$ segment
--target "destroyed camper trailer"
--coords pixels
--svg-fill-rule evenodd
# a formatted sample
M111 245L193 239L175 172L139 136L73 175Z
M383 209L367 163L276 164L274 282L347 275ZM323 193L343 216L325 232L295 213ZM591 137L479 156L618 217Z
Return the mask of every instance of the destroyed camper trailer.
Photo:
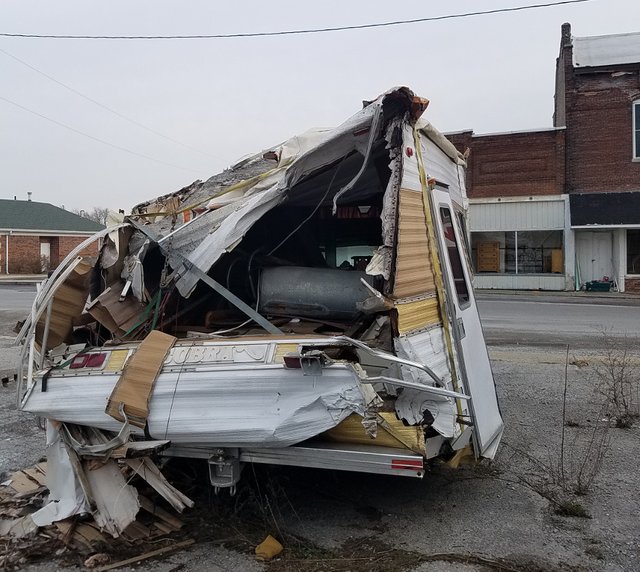
M376 99L336 129L311 131L244 160L210 179L135 207L124 222L94 236L102 245L97 262L72 253L42 286L18 338L24 345L18 397L20 409L67 427L65 443L81 456L87 451L107 455L109 449L127 442L165 442L163 454L208 460L212 486L234 490L245 463L265 463L422 477L429 459L493 458L504 428L472 288L465 220L464 157L421 116L429 103L406 88L395 88ZM88 427L103 437L84 442Z

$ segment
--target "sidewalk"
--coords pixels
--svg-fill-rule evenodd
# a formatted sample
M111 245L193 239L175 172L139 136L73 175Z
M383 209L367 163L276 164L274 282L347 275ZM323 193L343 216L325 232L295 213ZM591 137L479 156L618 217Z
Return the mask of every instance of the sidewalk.
M35 284L40 282L46 278L48 274L0 274L0 285L5 284L9 285L20 284Z
M551 299L563 299L574 302L590 302L605 301L610 302L626 300L630 303L637 302L640 304L640 293L583 291L554 291L532 290L513 290L484 289L480 290L475 290L476 298L481 299L489 299L493 297L505 297L537 299L551 301Z

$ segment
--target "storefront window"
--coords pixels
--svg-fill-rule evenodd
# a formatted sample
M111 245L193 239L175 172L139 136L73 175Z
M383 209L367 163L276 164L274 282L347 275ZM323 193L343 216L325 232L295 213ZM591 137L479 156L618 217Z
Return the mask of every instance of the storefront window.
M627 237L627 274L640 274L640 229L630 229L626 231Z
M472 232L472 256L475 269L477 273L531 274L558 273L563 273L563 231L555 230L542 231Z

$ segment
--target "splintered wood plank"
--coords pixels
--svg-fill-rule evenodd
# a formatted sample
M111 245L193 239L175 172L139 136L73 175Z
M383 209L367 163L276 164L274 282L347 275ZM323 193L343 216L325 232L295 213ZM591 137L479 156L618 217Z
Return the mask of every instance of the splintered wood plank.
M131 540L139 540L145 538L149 538L151 535L151 529L138 521L134 521L123 531L123 535L127 538Z
M154 441L135 441L126 443L111 452L111 458L115 459L130 458L135 458L149 455L157 453L167 448L170 444L170 440L158 440Z
M172 505L178 512L182 512L186 507L193 507L194 502L169 483L156 465L148 458L144 457L139 459L125 459L124 463L132 469Z
M179 530L184 524L179 518L171 514L162 508L153 503L153 502L140 494L139 499L141 508L165 522L173 531ZM160 523L156 523L157 526Z
M75 532L74 537L79 535L86 539L89 543L93 545L100 542L104 543L108 542L107 538L98 530L93 526L89 524L83 523L78 523Z
M195 539L190 539L185 541L142 554L141 555L100 567L95 569L96 572L104 572L139 562L146 559L161 555L187 547L195 543Z
M160 532L160 535L168 535L176 531L175 530L175 529L168 525L162 522L158 521L156 522L155 522L153 526Z

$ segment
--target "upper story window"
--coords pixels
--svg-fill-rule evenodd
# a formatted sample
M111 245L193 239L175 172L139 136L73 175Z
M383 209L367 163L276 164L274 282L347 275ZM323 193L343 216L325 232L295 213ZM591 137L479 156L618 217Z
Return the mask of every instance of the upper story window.
M632 125L633 137L633 156L634 160L640 160L640 101L635 101L633 104L633 121Z

